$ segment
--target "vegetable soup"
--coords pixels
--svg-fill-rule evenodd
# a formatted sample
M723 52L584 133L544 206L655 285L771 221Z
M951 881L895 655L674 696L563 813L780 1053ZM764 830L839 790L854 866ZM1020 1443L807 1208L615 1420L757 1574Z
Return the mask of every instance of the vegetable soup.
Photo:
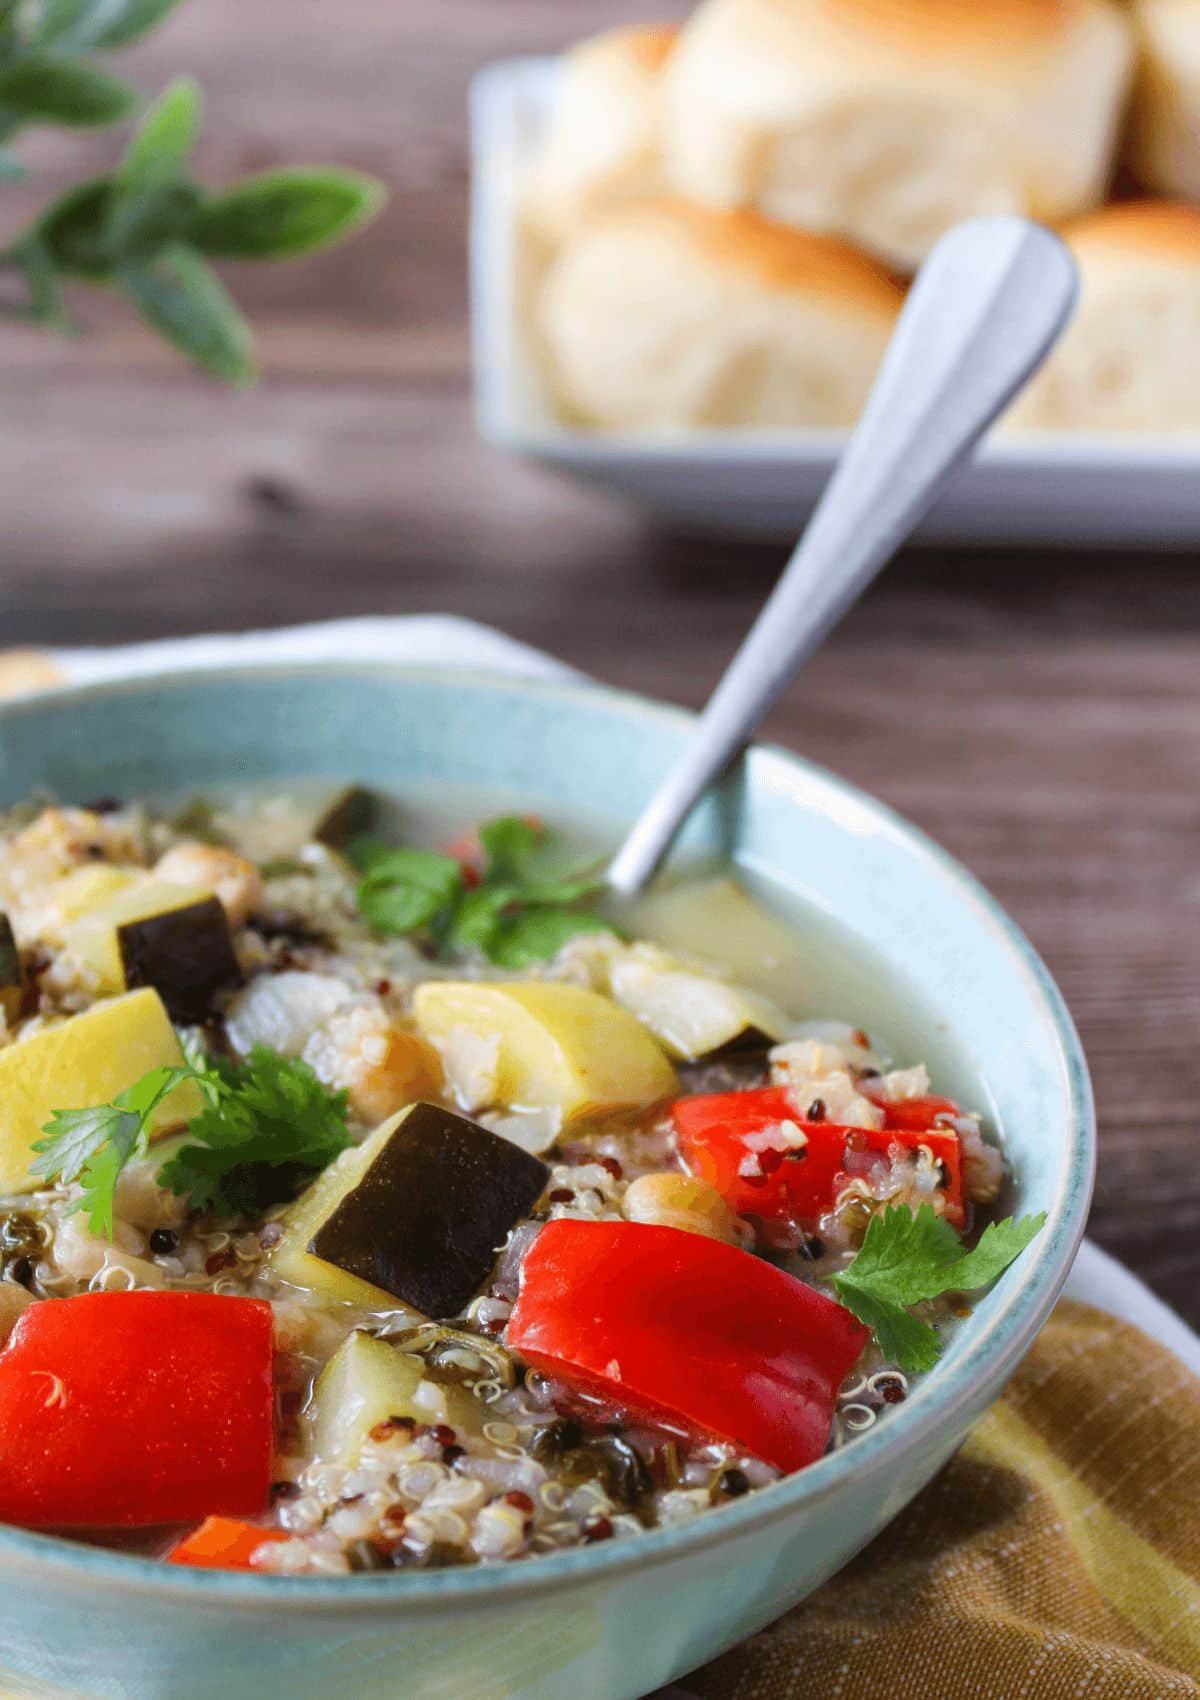
M461 819L440 843L406 841L397 814L366 788L299 786L290 794L198 799L168 810L108 797L83 808L38 802L0 822L0 1521L138 1549L177 1564L309 1575L516 1561L694 1519L807 1465L881 1419L938 1360L944 1330L1032 1239L1042 1219L995 1219L1004 1162L973 1107L944 1094L917 1056L889 1057L850 1008L799 1018L785 994L806 946L783 918L724 872L680 884L623 915L605 905L598 866L533 816Z

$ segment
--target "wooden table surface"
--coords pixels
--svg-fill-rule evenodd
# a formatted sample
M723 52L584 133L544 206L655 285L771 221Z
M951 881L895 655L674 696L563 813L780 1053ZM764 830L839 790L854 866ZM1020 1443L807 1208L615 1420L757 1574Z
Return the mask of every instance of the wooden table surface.
M109 301L81 302L91 339L67 345L30 330L2 328L4 405L0 410L0 643L107 641L364 612L449 610L491 622L616 684L699 705L770 584L782 551L662 533L623 501L518 464L475 440L469 414L464 265L466 81L487 58L550 48L594 27L640 15L639 0L442 0L428 7L368 0L187 0L177 17L123 62L151 90L180 70L198 75L209 98L200 169L215 180L281 160L326 159L378 171L394 190L387 213L343 252L280 268L230 268L232 285L256 323L265 378L259 390L234 396L193 377ZM1102 1135L1093 1235L1200 1324L1200 576L1194 556L957 552L908 554L852 614L774 717L769 734L877 793L946 844L999 896L1045 955L1079 1023L1095 1075ZM33 138L45 185L86 173L115 149L112 138ZM24 188L4 191L0 234L37 203Z

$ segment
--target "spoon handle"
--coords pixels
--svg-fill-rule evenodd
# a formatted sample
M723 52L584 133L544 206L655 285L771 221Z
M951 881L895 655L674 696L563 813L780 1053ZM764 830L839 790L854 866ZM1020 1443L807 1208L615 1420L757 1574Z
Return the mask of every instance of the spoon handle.
M1076 267L1064 245L1053 233L1019 218L996 216L961 223L938 243L912 289L861 418L782 576L710 699L686 750L639 817L608 871L609 885L631 896L650 878L695 804L749 737L803 664L916 526L978 440L1045 357L1073 310L1077 289Z

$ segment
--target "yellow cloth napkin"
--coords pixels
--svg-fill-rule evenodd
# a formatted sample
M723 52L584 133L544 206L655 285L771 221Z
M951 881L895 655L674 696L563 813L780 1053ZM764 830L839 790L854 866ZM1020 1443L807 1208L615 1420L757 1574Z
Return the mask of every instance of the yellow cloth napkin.
M1148 1700L1200 1696L1200 1383L1177 1358L1136 1329L1083 1304L1063 1300L1005 1393L953 1460L906 1511L838 1576L772 1627L679 1683L673 1694L704 1700Z

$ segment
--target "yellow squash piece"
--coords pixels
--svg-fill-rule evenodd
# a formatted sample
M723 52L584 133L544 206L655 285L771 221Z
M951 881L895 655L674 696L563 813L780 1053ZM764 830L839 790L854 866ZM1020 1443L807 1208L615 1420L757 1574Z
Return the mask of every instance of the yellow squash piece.
M211 901L213 893L200 888L147 879L115 890L102 900L86 908L63 928L63 942L96 971L105 990L115 991L124 989L125 981L119 933L124 926Z
M426 1378L425 1361L360 1330L348 1337L317 1380L307 1414L313 1425L313 1448L317 1459L353 1468L371 1429L394 1416L430 1425L445 1423L459 1430L477 1432L486 1416L485 1409L464 1387L438 1384Z
M91 864L74 869L52 885L48 892L45 924L50 931L56 931L132 886L141 875L141 871L104 864Z
M419 1029L432 1040L445 1042L452 1053L457 1030L495 1049L495 1104L520 1109L559 1108L565 1120L593 1111L647 1103L672 1094L678 1086L674 1070L656 1042L632 1015L601 994L569 984L485 982L428 982L415 990L414 1011Z
M183 1065L185 1058L161 999L153 989L146 988L97 1004L87 1011L0 1050L0 1193L28 1192L46 1183L28 1173L34 1146L55 1110L84 1108L107 1103L154 1067ZM204 1102L195 1083L187 1082L170 1094L155 1113L151 1128L151 1139L183 1125L201 1110Z

